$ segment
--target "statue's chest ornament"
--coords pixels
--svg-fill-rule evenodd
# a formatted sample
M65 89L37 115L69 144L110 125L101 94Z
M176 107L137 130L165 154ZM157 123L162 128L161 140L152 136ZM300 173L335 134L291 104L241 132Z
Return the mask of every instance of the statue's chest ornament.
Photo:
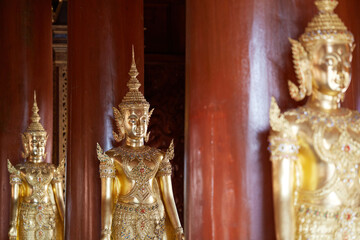
M350 206L354 200L360 199L359 164L360 166L360 143L353 138L351 132L357 135L360 134L360 115L357 113L353 115L351 111L344 109L343 113L339 116L333 116L326 114L313 113L307 110L302 112L302 117L297 118L298 123L309 121L311 125L313 133L313 146L315 151L322 161L332 164L336 167L336 171L333 183L331 189L334 190L341 199L343 203L348 203Z
M120 148L118 153L115 155L120 155L122 160L123 170L126 176L131 180L136 181L130 193L123 197L125 198L130 197L136 197L141 202L147 199L152 193L150 184L150 180L155 177L159 167L159 162L156 158L159 152L159 150L151 148L146 146L144 149L138 150L134 149L134 150L130 149Z
M51 167L50 167L45 164L39 164L39 167L34 164L29 164L25 166L26 176L26 180L28 184L32 186L33 192L32 197L39 199L40 201L46 196L47 190L46 192L46 187L50 184L53 177L53 173Z

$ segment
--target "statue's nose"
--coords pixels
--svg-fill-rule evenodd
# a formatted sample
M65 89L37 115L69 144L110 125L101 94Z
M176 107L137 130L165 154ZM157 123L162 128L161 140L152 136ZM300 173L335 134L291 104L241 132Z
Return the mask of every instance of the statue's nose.
M340 64L337 64L337 72L340 73L342 72L344 68L342 63L338 63Z

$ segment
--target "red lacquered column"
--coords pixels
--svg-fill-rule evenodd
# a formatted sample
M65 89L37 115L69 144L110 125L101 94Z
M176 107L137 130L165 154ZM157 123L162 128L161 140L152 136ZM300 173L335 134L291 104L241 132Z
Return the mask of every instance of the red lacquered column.
M33 101L33 93L36 89L38 105L40 109L41 122L49 134L47 145L47 162L51 161L52 151L52 128L53 112L52 93L53 95L52 84L51 13L51 1L45 0L13 0L9 1L0 1L0 117L0 178L2 187L0 193L0 210L1 214L0 223L0 239L7 239L7 235L9 223L9 215L11 191L6 161L9 158L14 165L24 161L21 156L22 147L20 133L24 132L30 122L29 118Z
M353 33L355 40L356 47L353 53L352 72L352 82L350 85L345 97L344 106L353 109L360 111L360 60L360 19L358 16L360 8L360 2L356 0L348 0L346 1L339 1L339 5L335 11L337 12L339 16L347 27L349 31Z
M69 1L68 41L69 115L68 156L67 177L67 205L66 228L66 239L100 239L100 191L99 162L96 155L96 145L97 141L105 150L111 149L114 143L112 135L113 127L113 120L112 107L118 105L127 91L126 84L129 78L128 73L131 63L131 45L134 44L135 50L136 62L140 73L139 78L143 84L144 61L143 44L143 1L112 0L106 1L91 0L83 1Z
M234 1L210 0L206 2L187 0L186 75L186 226L187 237L191 240L206 239L232 240L234 239L271 240L275 239L273 213L271 174L271 166L267 149L267 139L269 131L269 109L271 96L275 96L283 110L297 106L288 94L287 79L295 80L290 45L287 37L298 39L316 12L314 1L292 0L293 1L265 0L252 1L244 0ZM357 16L359 4L356 0L340 1L337 12L355 36L357 44L360 40L359 20ZM360 51L358 47L354 52L353 71L353 81L345 105L353 108L359 105L359 84L355 83L360 71Z

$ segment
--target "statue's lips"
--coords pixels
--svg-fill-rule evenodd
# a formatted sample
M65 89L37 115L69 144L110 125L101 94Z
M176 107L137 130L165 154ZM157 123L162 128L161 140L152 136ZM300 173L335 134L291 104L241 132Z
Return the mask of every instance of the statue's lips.
M142 130L144 129L138 129L140 130L136 129L135 128L134 135L140 137L138 136L142 136L144 131Z

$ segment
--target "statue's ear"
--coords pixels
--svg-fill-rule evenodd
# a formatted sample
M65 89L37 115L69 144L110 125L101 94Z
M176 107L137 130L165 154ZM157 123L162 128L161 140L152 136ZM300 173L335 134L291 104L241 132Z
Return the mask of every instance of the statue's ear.
M299 86L297 87L293 82L289 81L288 82L290 95L294 100L299 101L305 98L306 95L310 95L312 91L311 75L310 68L310 63L308 54L300 42L289 38L290 44L291 42L292 48L293 62L296 75Z
M148 124L149 122L151 117L155 109L154 107L149 113L148 116Z
M149 141L149 137L151 132L150 130L146 135L144 140L146 141L144 142L148 142Z
M24 150L22 153L22 156L25 160L28 157L30 152L29 151L29 145L28 138L25 134L21 134L22 143Z
M351 45L351 52L353 52L355 50L356 46L356 44L354 43L352 44Z
M124 139L125 135L124 123L122 122L124 121L123 116L119 110L117 108L113 107L113 112L115 119L116 126L119 133L117 133L114 131L113 130L113 135L114 139L118 142L120 142Z

